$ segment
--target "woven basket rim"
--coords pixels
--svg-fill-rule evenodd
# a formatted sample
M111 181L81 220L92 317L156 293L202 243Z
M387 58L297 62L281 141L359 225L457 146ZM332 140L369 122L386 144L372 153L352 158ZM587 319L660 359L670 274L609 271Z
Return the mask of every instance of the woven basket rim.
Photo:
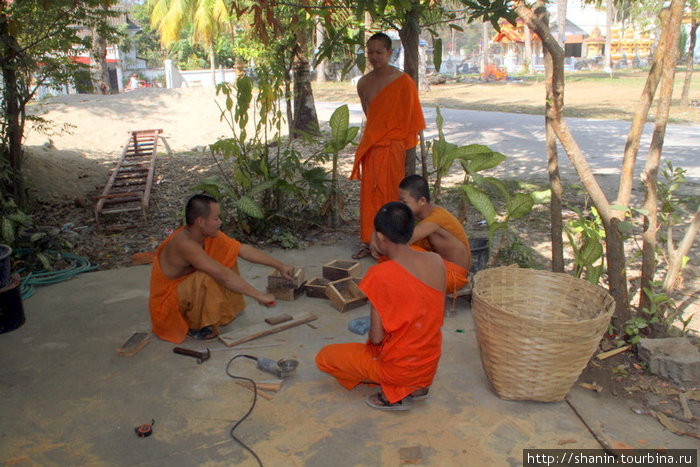
M510 266L501 266L503 267L490 268L480 271L474 277L473 300L481 301L489 306L497 309L501 312L518 320L522 320L545 324L552 324L551 319L542 318L537 316L521 314L494 304L480 295L480 291L478 287L479 276L482 278L490 273L500 272L506 269L508 273L518 274L522 273L527 274L544 275L571 282L576 282L580 285L589 288L592 294L600 294L602 299L599 307L597 307L598 315L590 318L559 318L555 321L559 324L582 324L596 322L606 319L609 319L614 312L615 300L604 288L579 278L563 273L558 273L550 271L516 267Z

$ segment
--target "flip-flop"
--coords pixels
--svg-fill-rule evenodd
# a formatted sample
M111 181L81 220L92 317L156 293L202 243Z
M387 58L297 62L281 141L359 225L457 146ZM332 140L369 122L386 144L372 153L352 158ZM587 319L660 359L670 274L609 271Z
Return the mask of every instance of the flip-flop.
M374 395L369 395L365 400L368 406L379 410L390 411L402 411L410 409L410 403L405 399L399 401L394 403L390 403L386 400L381 392Z
M408 396L406 397L409 398L413 401L420 401L428 399L430 396L429 392L429 387L425 389L425 393L415 395L412 394ZM418 391L414 391L414 393L423 391L421 390L416 390Z
M354 259L361 259L371 255L371 250L367 247L363 247L356 253L351 256Z

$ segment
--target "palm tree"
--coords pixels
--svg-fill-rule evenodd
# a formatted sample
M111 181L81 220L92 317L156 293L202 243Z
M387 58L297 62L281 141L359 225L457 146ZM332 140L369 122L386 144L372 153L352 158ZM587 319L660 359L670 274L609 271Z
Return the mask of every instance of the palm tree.
M151 15L151 26L157 28L161 36L161 42L165 47L180 39L180 36L186 25L192 24L193 38L196 42L208 47L209 51L213 83L216 84L215 73L216 66L215 51L215 44L219 35L232 30L228 9L225 0L148 0L153 7Z

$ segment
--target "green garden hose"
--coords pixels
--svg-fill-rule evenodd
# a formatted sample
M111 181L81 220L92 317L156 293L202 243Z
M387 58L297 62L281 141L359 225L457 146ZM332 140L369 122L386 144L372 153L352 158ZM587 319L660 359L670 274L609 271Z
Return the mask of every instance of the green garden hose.
M21 279L21 291L23 300L30 298L35 292L34 286L43 285L49 285L69 280L79 274L97 269L99 265L92 265L89 260L73 253L49 251L44 253L58 255L72 264L68 268L58 271L50 271L30 272ZM19 255L26 255L31 253L32 249L19 249L15 252Z

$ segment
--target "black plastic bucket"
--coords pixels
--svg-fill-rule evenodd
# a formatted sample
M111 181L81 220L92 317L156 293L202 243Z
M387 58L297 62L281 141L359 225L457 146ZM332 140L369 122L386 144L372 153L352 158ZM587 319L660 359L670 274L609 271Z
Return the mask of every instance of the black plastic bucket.
M21 295L20 278L18 274L14 274L11 278L10 284L0 290L0 334L15 330L24 324L25 320Z
M12 282L11 269L11 259L12 249L8 246L0 243L0 289L1 289L7 286Z
M475 273L485 268L488 261L489 249L488 238L475 238L469 240L472 260L471 265L470 272Z

